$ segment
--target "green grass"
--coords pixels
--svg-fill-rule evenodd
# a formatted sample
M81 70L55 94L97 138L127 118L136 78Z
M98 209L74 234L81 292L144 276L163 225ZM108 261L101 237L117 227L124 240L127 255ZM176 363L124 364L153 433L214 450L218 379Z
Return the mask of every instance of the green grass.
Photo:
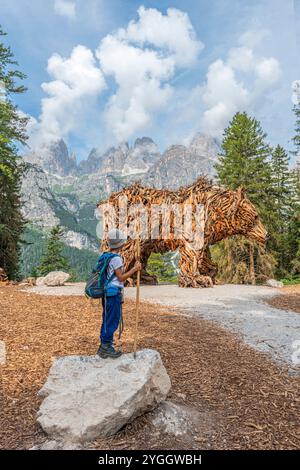
M283 282L283 284L287 286L291 285L295 285L300 284L300 277L298 276L293 277L280 279L281 282Z

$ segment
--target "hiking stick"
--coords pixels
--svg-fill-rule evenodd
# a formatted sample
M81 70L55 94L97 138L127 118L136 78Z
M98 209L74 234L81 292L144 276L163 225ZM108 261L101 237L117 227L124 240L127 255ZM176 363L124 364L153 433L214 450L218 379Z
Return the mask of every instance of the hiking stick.
M134 347L134 358L136 358L137 345L138 327L139 314L140 296L140 271L137 271L136 284L136 311L135 326ZM136 260L140 262L140 240L138 237L136 245Z

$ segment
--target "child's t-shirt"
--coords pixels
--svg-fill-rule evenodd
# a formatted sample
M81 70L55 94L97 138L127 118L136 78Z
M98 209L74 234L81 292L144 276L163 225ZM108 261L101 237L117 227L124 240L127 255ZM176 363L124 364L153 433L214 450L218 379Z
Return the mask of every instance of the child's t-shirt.
M110 260L107 270L107 278L108 278L113 274L115 270L121 268L123 274L124 270L124 265L121 256L117 255ZM118 280L117 276L115 275L114 275L110 284L118 287L122 289L124 288L124 283Z

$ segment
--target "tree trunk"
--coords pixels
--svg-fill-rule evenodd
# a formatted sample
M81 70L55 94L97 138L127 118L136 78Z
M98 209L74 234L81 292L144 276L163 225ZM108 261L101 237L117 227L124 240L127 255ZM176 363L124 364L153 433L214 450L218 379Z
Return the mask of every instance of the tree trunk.
M256 284L255 274L254 263L254 251L252 243L250 243L249 246L249 273L252 286Z

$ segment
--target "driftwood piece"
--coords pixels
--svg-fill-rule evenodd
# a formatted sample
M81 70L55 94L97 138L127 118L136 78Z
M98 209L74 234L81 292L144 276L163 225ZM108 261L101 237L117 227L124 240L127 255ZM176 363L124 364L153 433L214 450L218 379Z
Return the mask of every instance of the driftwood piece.
M5 282L5 284L8 280L8 277L4 269L0 267L0 282Z
M113 207L117 216L113 222L113 210L106 210L105 229L112 228L113 225L119 226L119 215L120 198L126 197L127 210L139 204L148 213L148 234L151 234L151 207L167 205L182 208L188 204L195 210L200 204L203 208L203 245L199 248L195 248L184 231L180 238L176 237L174 219L172 213L168 220L160 219L159 224L160 231L169 224L170 232L167 238L160 236L154 239L141 239L141 262L144 267L141 276L142 284L149 274L145 270L149 256L153 252L164 253L170 251L180 250L180 273L178 281L180 287L212 287L217 273L217 266L211 259L209 247L228 237L241 234L262 244L266 241L266 231L260 220L257 212L254 206L245 195L242 187L235 191L214 185L204 177L200 177L194 184L176 191L162 190L145 187L137 183L111 195L109 199L99 202L98 209L104 211L106 206ZM135 263L135 240L129 236L128 240L121 252L126 270L130 269ZM128 226L134 224L135 214L130 214L127 220ZM191 225L194 231L196 222L194 216L191 217ZM105 250L107 246L104 238L101 249Z

